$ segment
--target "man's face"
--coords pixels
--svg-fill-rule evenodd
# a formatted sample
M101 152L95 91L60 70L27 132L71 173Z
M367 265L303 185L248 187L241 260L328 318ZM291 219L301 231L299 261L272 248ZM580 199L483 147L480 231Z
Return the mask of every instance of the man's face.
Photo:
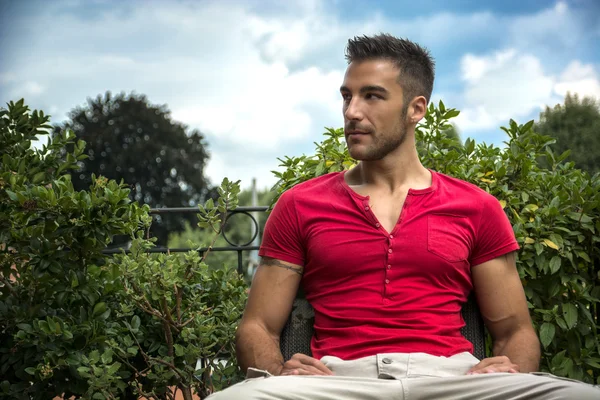
M371 60L369 61L353 62L348 66L340 92L343 98L343 107L345 135L350 155L356 160L367 161L373 161L382 159L402 144L406 136L406 110L403 100L403 92L398 80L399 70L388 60Z

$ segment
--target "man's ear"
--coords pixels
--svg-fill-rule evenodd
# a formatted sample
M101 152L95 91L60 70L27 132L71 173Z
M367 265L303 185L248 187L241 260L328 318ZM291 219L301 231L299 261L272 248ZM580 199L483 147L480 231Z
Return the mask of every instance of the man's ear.
M408 110L407 116L411 124L417 124L425 115L427 111L427 101L424 96L418 96L413 98L409 105Z

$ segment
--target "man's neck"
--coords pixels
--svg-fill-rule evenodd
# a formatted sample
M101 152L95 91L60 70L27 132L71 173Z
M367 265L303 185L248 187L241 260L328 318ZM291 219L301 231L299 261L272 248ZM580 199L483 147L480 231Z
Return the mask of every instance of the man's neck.
M425 189L431 185L431 173L421 164L414 144L408 143L404 143L397 150L389 154L381 160L373 161L362 161L347 174L347 183L351 186L369 187L391 192L408 188L417 189Z

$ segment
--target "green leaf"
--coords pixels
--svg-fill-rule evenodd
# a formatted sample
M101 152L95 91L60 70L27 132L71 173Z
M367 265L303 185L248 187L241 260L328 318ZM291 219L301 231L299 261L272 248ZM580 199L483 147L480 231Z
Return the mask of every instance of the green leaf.
M561 258L558 256L554 256L550 261L549 265L551 274L556 274L554 273L558 272L561 266Z
M599 362L600 360L586 359L583 361L588 365L592 367L600 369L600 364Z
M460 113L460 111L459 110L451 109L446 112L445 117L448 119L453 118L459 115Z
M577 313L577 308L574 304L568 303L562 305L563 315L568 328L570 329L574 327L577 321L578 311Z
M48 322L44 320L40 320L38 323L39 328L46 334L51 334L52 332L49 327Z
M534 120L530 120L530 121L523 125L522 129L521 130L522 133L525 133L529 131L533 125L534 124Z
M32 326L29 324L24 324L22 323L17 325L18 328L26 332L31 333L32 331Z
M580 221L583 223L590 223L594 220L586 214L571 212L570 212L566 214L572 219L576 221Z
M549 323L543 323L540 329L540 339L542 344L544 348L547 348L549 344L553 341L555 334L555 327L553 324Z
M31 375L35 375L36 371L36 368L30 367L26 368L25 367L25 372Z
M49 330L53 333L57 332L57 325L54 320L50 317L47 317L48 327L49 325Z
M79 281L76 273L72 272L71 277L71 288L75 288L79 286Z
M112 362L112 358L113 354L111 350L107 350L102 354L101 359L101 360L104 364L108 364Z
M466 143L465 144L465 150L466 154L470 154L474 151L475 147L475 141L471 139L467 139Z
M119 362L115 362L115 363L111 365L108 369L108 374L112 375L114 374L120 369L121 365Z
M17 194L9 190L5 190L5 191L9 197L12 201L18 201L18 197Z
M140 316L134 315L131 320L131 326L134 331L140 328L141 321L139 317Z
M534 247L536 251L536 255L538 255L542 254L543 250L543 246L538 242L537 241L534 245Z
M564 319L560 317L557 317L555 323L563 330L568 330L568 328Z
M32 179L32 183L36 184L41 183L45 176L45 172L44 171L36 173Z
M576 254L584 260L589 263L591 263L591 260L587 253L583 251L576 251Z
M91 363L94 364L98 363L98 362L100 359L100 355L98 350L92 350L94 351L90 352L89 357Z
M96 304L93 309L93 316L97 316L103 314L107 309L107 307L105 303L104 302L100 302Z

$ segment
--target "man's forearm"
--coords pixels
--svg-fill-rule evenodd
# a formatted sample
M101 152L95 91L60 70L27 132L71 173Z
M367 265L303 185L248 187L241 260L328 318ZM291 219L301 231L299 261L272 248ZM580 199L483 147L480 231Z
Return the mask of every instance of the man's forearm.
M269 371L272 375L279 375L284 362L279 345L279 339L270 334L262 327L256 324L246 323L246 324L241 323L236 333L236 353L238 362L244 374L248 368L251 367Z
M540 353L540 345L539 340L533 329L523 329L516 332L505 340L496 341L493 347L494 356L507 356L513 363L518 365L521 372L531 372L538 371L539 367Z

